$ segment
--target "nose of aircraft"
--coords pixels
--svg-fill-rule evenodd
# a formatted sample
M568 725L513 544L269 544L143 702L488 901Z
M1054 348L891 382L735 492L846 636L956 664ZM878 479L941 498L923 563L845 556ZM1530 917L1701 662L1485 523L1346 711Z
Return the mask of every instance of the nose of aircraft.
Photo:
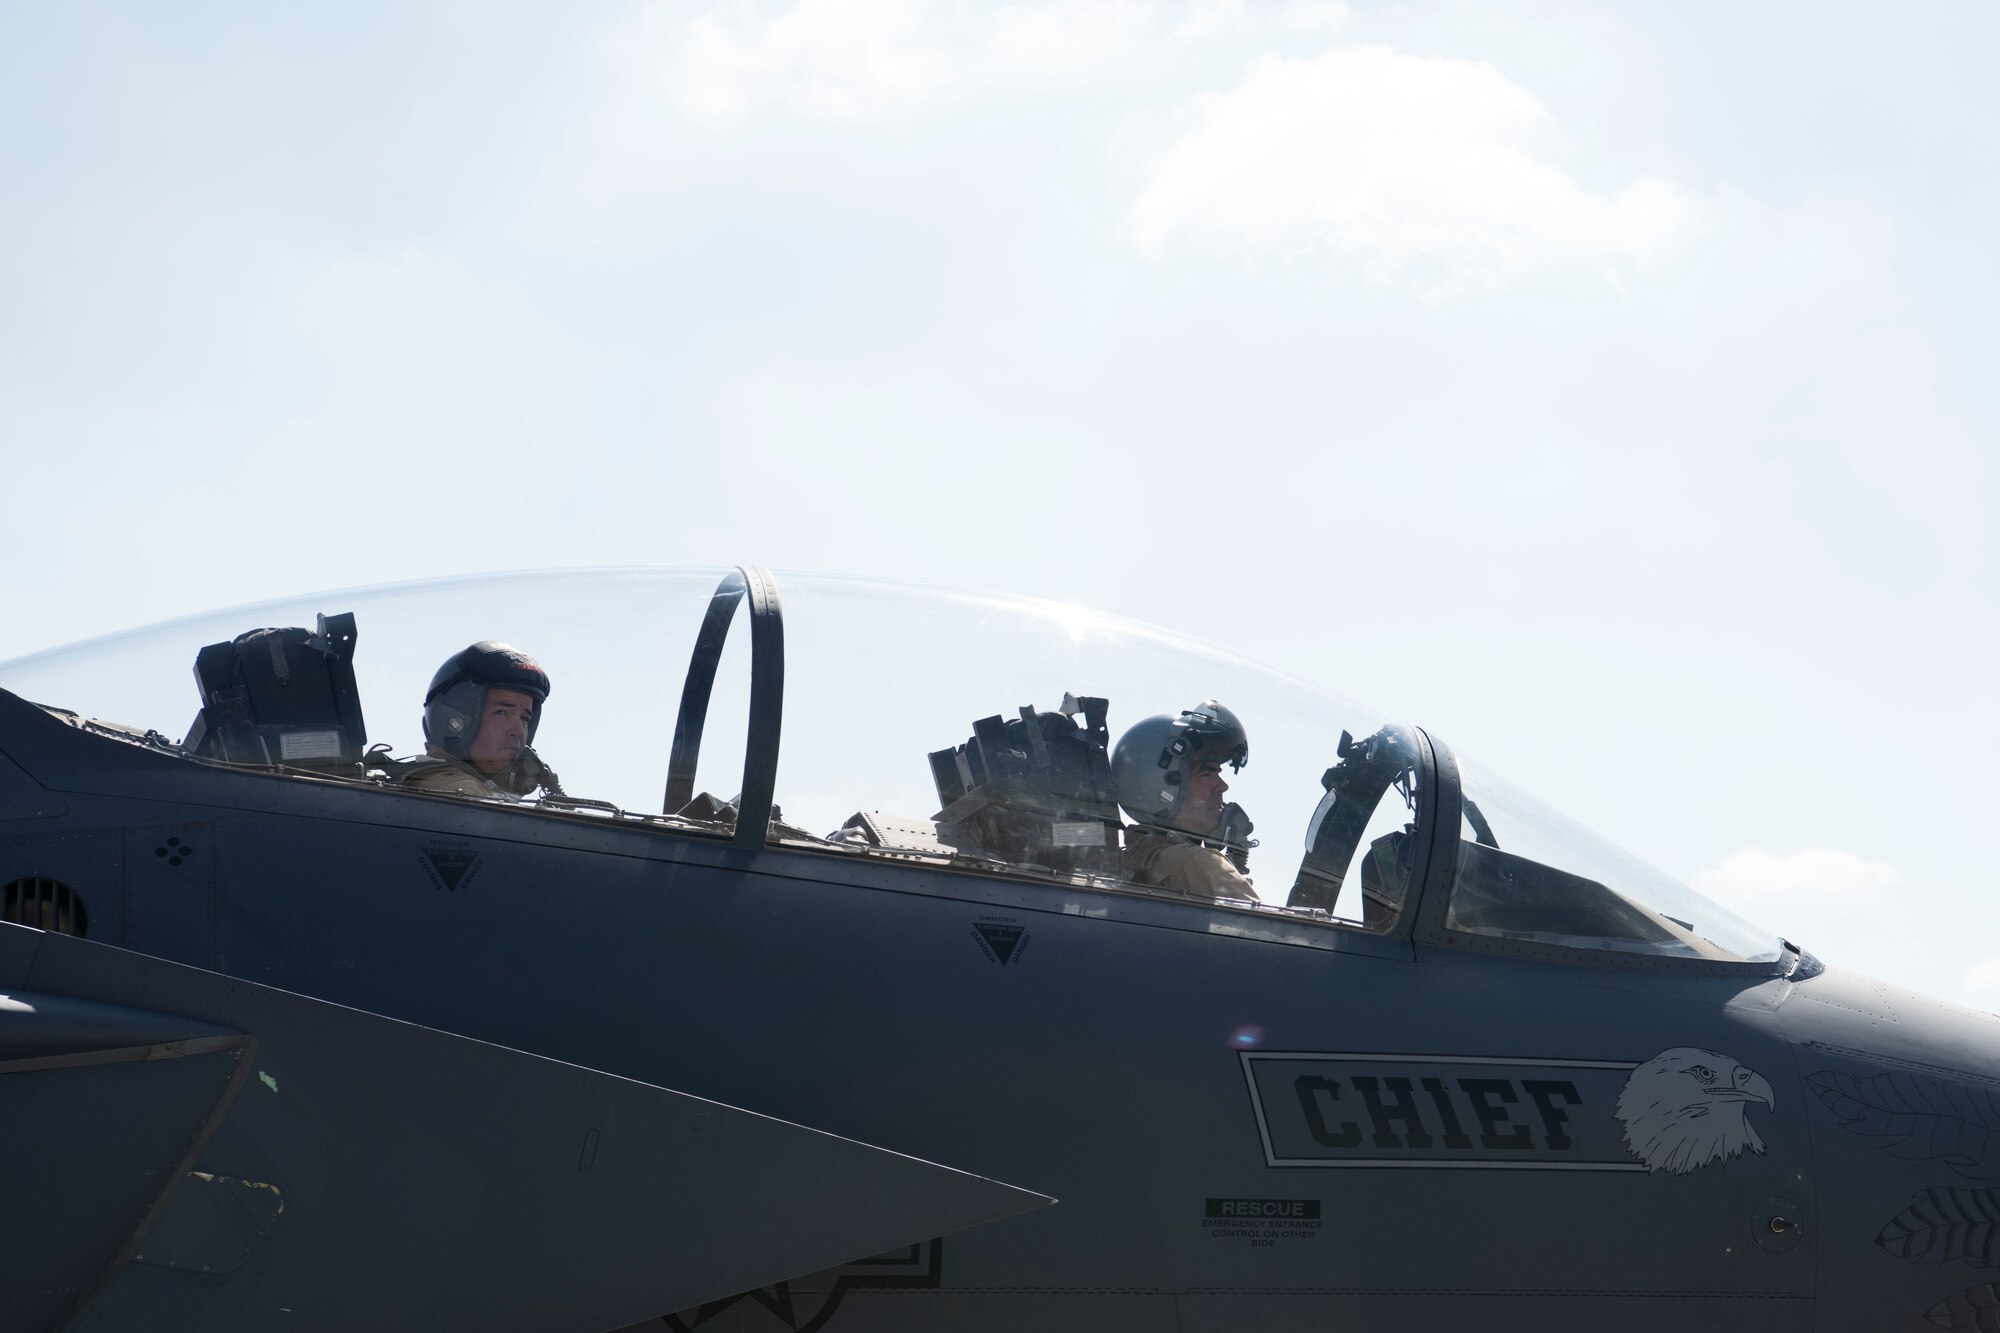
M1793 986L1778 1010L1806 1094L1820 1263L1819 1309L1842 1312L1838 1326L1861 1329L1922 1327L1962 1330L2000 1329L2000 1186L2000 1019L1852 973L1831 970Z

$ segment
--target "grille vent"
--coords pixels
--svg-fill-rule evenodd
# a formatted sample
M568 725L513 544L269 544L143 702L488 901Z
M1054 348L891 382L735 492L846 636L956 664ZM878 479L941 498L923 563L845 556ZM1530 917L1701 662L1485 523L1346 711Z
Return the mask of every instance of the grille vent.
M0 889L0 920L82 938L87 934L88 916L84 901L71 887L51 878L34 876L12 881Z

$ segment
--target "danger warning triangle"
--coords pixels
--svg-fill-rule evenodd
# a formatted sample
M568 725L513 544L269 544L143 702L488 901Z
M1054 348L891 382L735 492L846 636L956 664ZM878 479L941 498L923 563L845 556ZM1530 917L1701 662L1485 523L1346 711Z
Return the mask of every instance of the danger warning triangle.
M1023 928L1018 926L979 923L974 927L996 961L1004 966L1012 959L1025 932Z
M479 857L477 852L445 848L426 848L423 854L439 885L449 891L455 891Z

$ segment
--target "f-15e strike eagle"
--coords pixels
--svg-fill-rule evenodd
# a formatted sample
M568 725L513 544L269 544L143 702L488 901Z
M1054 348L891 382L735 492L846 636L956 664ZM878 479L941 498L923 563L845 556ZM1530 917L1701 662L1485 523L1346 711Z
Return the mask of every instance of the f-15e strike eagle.
M0 664L0 1104L6 1107L0 1301L8 1330L131 1330L1022 1330L1963 1330L2000 1328L2000 1021L1834 970L1599 841L1455 756L1444 740L1189 640L1068 606L832 579L729 573L616 569L404 585L238 609ZM527 735L564 777L533 796L436 791L409 780L433 668L468 642L512 643L548 672ZM1180 815L1225 780L1236 800L1195 824Z

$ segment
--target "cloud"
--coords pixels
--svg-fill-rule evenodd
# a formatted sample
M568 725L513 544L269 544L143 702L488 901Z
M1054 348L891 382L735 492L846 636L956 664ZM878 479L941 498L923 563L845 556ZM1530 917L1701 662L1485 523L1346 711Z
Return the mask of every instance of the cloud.
M1853 904L1877 901L1900 882L1894 866L1867 860L1849 851L1814 846L1783 854L1752 847L1730 854L1719 866L1695 875L1692 882L1696 890L1727 903L1755 903L1778 904L1805 899Z
M828 163L827 140L810 140L813 126L863 131L843 137L836 157L847 165L898 142L888 130L975 105L982 99L1058 89L1094 89L1105 72L1155 41L1159 11L1139 0L1026 0L994 6L960 0L712 0L647 0L622 11L597 32L580 67L577 105L526 202L527 227L544 238L627 236L656 241L660 218L698 215L712 198L735 198L813 178ZM770 175L745 191L740 168L753 155ZM867 187L842 174L843 195L866 198Z
M927 0L803 0L768 20L747 4L732 4L701 13L688 20L668 54L665 85L672 100L692 119L716 122L735 120L767 104L777 104L808 116L845 120L869 118L919 105L950 84L954 71L952 54L936 41Z
M661 90L678 112L698 122L726 125L769 110L830 121L875 121L901 116L939 100L998 84L1066 79L1088 74L1133 53L1152 33L1156 11L1138 0L1036 0L985 7L934 0L800 0L776 11L744 0L732 0L680 21L681 8L643 10L635 32L615 43L653 66Z
M1169 34L1176 40L1206 40L1240 34L1267 26L1292 31L1331 33L1346 25L1349 15L1348 6L1335 0L1296 0L1281 6L1268 0L1190 0L1186 13Z
M1347 18L1346 5L1329 0L1190 0L1180 8L1138 0L1019 0L998 4L961 0L729 0L701 7L660 0L634 9L610 27L601 45L601 64L615 87L607 102L625 112L651 100L698 124L729 125L767 114L837 122L876 122L906 118L920 109L986 92L1083 80L1161 43L1335 31Z
M1079 76L1115 63L1133 53L1153 34L1154 10L1136 0L1046 0L1003 5L970 32L976 67L997 75L1030 80L1056 79Z
M1701 212L1695 200L1662 178L1639 177L1608 193L1590 189L1549 160L1557 123L1538 99L1483 62L1413 55L1385 47L1337 45L1312 58L1265 56L1229 92L1201 96L1183 115L1184 128L1155 159L1128 212L1129 238L1143 256L1197 249L1260 263L1325 254L1373 281L1410 281L1431 296L1498 282L1525 270L1556 265L1626 265L1652 263L1689 236Z
M1838 966L1854 966L1857 959L1873 959L1867 970L1907 974L1905 963L1923 952L1923 939L1901 902L1902 876L1895 866L1840 849L1813 846L1781 854L1750 846L1728 855L1719 865L1690 877L1694 889Z

